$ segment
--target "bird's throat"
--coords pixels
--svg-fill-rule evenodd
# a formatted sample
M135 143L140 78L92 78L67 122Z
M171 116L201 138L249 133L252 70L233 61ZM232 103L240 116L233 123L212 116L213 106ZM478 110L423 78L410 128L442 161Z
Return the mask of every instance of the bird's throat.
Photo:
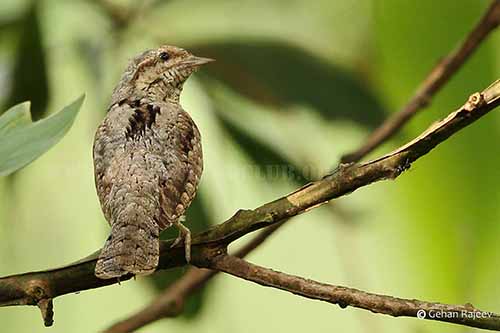
M145 84L140 84L139 88L145 96L150 100L155 101L169 101L175 103L179 102L180 95L182 91L183 82L174 81L170 81L164 78Z

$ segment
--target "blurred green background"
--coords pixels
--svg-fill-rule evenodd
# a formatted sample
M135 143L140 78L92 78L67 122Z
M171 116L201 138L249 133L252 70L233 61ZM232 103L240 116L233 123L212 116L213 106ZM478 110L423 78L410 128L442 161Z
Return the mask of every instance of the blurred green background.
M180 101L197 122L203 137L205 168L200 192L188 216L188 224L196 231L228 218L239 208L252 208L287 193L308 180L317 178L334 167L342 154L358 147L369 132L389 114L402 106L437 60L448 53L476 23L489 1L321 0L166 1L2 0L0 7L0 110L30 99L36 120L60 109L85 92L86 100L71 130L54 148L21 171L0 179L0 275L45 269L74 261L101 247L109 231L100 209L94 187L91 149L95 130L105 113L112 89L130 58L140 51L166 43L183 47L198 55L217 58L188 81ZM252 262L313 279L401 297L453 303L471 303L480 308L500 312L500 289L495 287L500 277L500 188L500 113L495 111L431 152L395 181L376 184L294 219L249 257ZM140 332L304 332L470 332L474 329L407 318L393 318L350 308L343 310L330 304L309 300L220 274L189 302L185 316L158 321ZM143 307L186 268L55 299L55 325L45 330L38 308L33 307L0 308L1 332L96 332ZM426 110L372 156L386 152L412 138L465 101L469 94L482 89L498 77L500 61L500 36L496 32L480 48Z

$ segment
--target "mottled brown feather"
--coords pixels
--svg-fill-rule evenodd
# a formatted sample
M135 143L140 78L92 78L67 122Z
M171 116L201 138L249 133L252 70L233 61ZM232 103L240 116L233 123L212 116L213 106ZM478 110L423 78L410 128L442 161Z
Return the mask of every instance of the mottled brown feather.
M114 91L108 113L96 132L94 147L94 162L96 189L106 219L111 226L111 233L97 261L95 272L97 277L106 279L128 274L149 274L155 270L159 259L159 232L175 224L179 226L179 220L194 198L203 168L200 133L188 113L179 105L179 96L184 82L201 62L184 50L164 45L160 49L146 51L132 61ZM169 61L159 57L160 52L169 52Z

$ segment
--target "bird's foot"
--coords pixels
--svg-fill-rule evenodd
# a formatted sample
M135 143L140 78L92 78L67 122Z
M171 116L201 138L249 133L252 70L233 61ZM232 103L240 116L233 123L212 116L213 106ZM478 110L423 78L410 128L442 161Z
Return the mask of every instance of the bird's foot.
M182 223L180 219L176 224L175 224L179 231L179 235L174 241L171 246L171 248L175 247L176 246L182 241L184 241L185 253L185 258L187 263L190 263L191 255L191 233L189 229L185 226Z

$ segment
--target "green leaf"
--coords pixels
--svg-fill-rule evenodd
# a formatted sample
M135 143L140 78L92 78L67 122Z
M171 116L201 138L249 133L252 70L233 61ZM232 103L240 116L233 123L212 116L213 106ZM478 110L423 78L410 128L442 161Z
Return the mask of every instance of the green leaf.
M266 160L279 165L284 165L294 181L302 182L301 178L310 179L317 179L333 169L333 163L347 148L352 146L352 141L360 139L352 128L351 124L333 121L324 121L320 115L309 108L299 107L292 107L284 109L268 107L253 102L230 89L216 80L203 79L204 88L209 92L217 116L223 119L222 126L227 124L234 128L226 128L233 137L249 156L267 164ZM241 132L235 136L235 129ZM272 157L271 152L280 155ZM289 162L277 162L279 159ZM252 139L256 142L248 142Z
M367 86L349 72L306 51L290 45L278 42L227 42L192 48L194 53L213 58L218 61L204 68L204 72L220 80L239 93L260 103L274 106L305 105L310 106L328 120L336 119L351 120L368 127L372 127L381 122L384 116L384 111L381 105Z
M32 122L30 110L30 102L25 102L16 105L11 108L4 114L0 117L0 136L6 135L9 131L17 127L21 127L31 123Z
M309 179L301 172L301 168L288 159L272 146L267 144L260 138L254 136L244 131L244 130L223 117L222 115L218 114L219 121L231 139L235 141L252 160L258 166L264 171L267 168L273 167L286 168L286 173L288 178L297 184L305 184Z
M0 176L6 176L30 163L41 155L58 142L66 133L71 127L84 99L84 94L72 103L57 113L39 121L32 123L29 119L28 103L24 103L17 105L10 109L0 117Z
M15 57L12 76L12 86L10 91L10 95L7 99L7 105L13 105L29 99L33 103L32 113L33 119L37 120L41 118L47 107L49 92L49 87L45 52L42 44L43 40L40 26L39 13L39 1L32 1L24 17L20 19L19 23L20 29L20 38Z

